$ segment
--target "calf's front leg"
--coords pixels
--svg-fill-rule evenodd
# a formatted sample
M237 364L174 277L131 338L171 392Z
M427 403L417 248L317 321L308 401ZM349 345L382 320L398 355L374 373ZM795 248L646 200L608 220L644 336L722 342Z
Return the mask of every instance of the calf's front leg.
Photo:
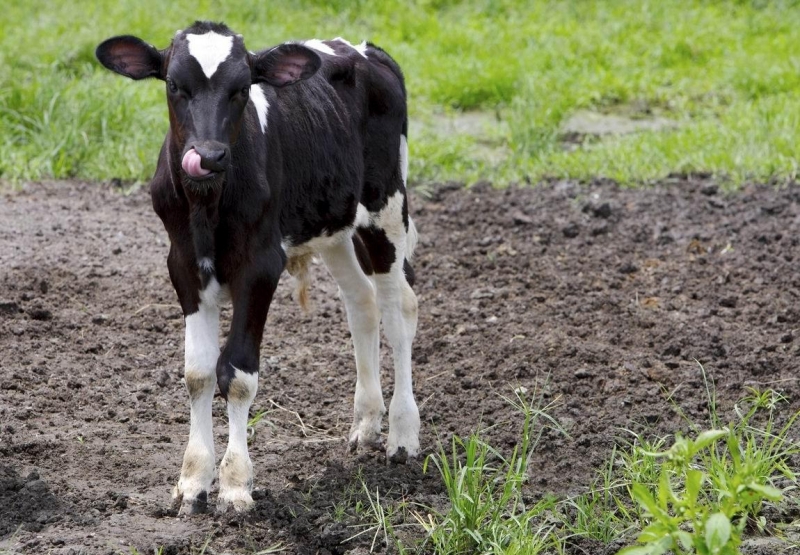
M201 283L191 268L185 268L177 252L173 247L168 260L170 275L182 305L185 316L185 369L184 378L190 399L190 431L179 480L173 491L173 496L182 514L191 514L206 511L208 495L214 478L215 456L212 420L212 403L216 382L215 370L220 351L218 335L219 311L218 302L219 284L213 279L200 291Z
M217 364L217 381L221 392L227 401L227 410L229 421L229 433L227 450L220 464L219 477L220 486L217 509L223 511L232 506L237 511L245 510L252 505L253 467L248 453L247 430L249 410L257 391L260 347L269 306L285 263L283 255L274 249L266 253L240 276L236 283L231 283L231 294L233 309L231 328L228 340Z

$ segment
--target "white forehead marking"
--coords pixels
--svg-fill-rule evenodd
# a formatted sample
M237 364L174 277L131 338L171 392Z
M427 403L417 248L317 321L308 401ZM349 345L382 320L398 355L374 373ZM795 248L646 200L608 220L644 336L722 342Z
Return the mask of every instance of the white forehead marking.
M233 43L233 37L221 35L214 32L209 32L201 35L191 34L187 34L186 37L189 44L189 53L197 60L206 76L210 79L217 69L220 64L228 58L232 49Z
M336 55L333 49L320 40L318 39L312 39L304 42L304 45L310 48L326 54L334 56Z
M267 124L267 116L269 105L262 88L259 84L252 84L250 90L250 99L253 103L257 111L258 118L261 126L262 132L266 132Z
M367 45L366 41L362 41L359 45L354 45L347 40L341 37L334 38L334 40L342 43L354 49L365 58L367 57L366 54Z

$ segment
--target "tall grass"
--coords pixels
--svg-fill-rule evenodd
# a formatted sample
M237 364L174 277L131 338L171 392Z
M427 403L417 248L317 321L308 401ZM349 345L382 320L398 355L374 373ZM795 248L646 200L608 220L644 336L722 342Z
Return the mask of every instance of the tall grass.
M162 48L174 33L197 19L223 20L246 37L248 47L256 49L289 39L342 36L355 40L366 38L386 47L405 69L416 133L411 139L413 180L449 179L536 180L546 176L588 178L605 175L627 183L659 178L673 172L711 171L737 182L747 179L787 179L796 176L800 133L800 67L796 53L800 15L797 1L627 0L584 1L472 0L300 0L218 2L210 0L164 2L123 0L74 3L33 0L4 3L0 31L0 178L15 180L51 177L140 180L150 177L167 124L162 85L157 82L134 83L109 74L94 61L94 46L111 35L133 33ZM561 139L564 123L581 110L612 113L634 118L661 117L674 121L674 128L589 138L567 149ZM441 121L473 110L488 113L486 128L455 136L443 131Z

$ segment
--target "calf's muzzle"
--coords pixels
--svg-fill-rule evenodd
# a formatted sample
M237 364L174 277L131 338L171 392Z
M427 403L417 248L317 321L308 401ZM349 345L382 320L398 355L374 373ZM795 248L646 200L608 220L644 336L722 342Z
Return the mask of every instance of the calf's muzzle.
M230 159L230 151L229 147L221 143L213 141L195 142L185 151L182 161L182 167L189 177L195 179L202 179L226 170Z

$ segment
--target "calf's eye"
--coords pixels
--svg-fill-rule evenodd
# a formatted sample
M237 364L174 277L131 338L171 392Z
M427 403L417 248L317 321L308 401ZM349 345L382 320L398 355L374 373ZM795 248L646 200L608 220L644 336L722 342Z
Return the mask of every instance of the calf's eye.
M175 93L178 91L178 86L172 80L168 80L167 83L168 88L170 92Z
M241 94L244 96L249 96L250 88L248 85L247 87L243 87L241 90Z

